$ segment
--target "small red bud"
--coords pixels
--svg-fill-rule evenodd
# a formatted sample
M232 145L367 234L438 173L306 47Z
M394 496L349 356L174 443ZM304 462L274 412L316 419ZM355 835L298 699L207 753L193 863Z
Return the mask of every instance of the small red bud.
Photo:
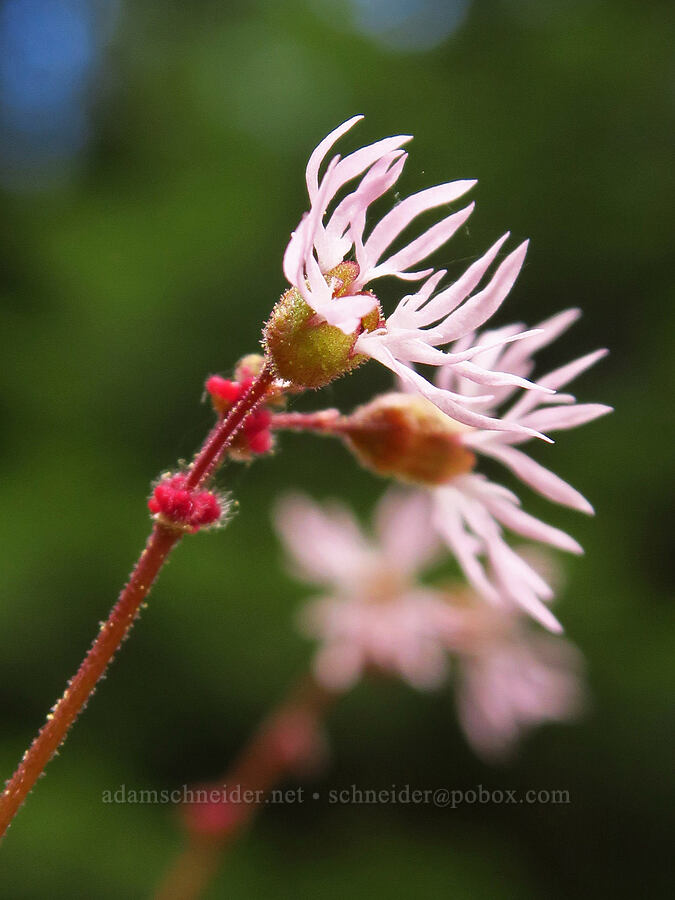
M268 429L263 429L248 438L248 445L252 453L257 454L263 454L269 452L272 448L273 442L271 434Z
M214 406L220 414L230 409L239 399L242 393L241 386L239 382L229 380L217 375L208 378L205 385L206 389L210 395Z
M241 429L232 442L230 454L233 458L243 460L249 459L251 455L258 455L270 452L273 446L273 440L270 428L271 422L271 414L267 408L262 406L247 416ZM220 415L226 415L251 387L255 377L254 367L257 357L246 357L237 365L237 374L241 380L231 380L215 375L208 378L205 386L210 395L214 407ZM268 402L278 405L281 398L280 390L276 389L270 395Z
M181 472L163 477L155 487L148 504L149 510L163 521L183 530L193 533L204 527L212 525L223 517L223 501L211 491L186 489L187 476Z

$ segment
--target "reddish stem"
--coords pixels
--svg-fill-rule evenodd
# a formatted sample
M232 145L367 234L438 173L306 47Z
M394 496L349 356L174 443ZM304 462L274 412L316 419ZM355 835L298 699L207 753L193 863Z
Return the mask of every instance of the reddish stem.
M0 797L0 834L1 838L47 764L61 744L132 625L167 557L183 535L183 531L157 521L127 584L75 675L47 718L46 722L23 757L19 766ZM191 465L186 482L188 488L199 488L212 475L247 416L261 401L274 376L268 367L263 367L257 379L231 412L214 427Z
M336 696L319 685L311 678L305 678L263 722L232 767L221 781L201 788L207 791L225 792L218 801L189 806L184 810L183 821L188 838L187 845L171 866L156 895L154 900L194 900L202 895L217 873L224 851L238 836L264 802L264 796L291 771L310 758L317 741L319 725L325 712ZM227 800L236 792L240 799L236 802Z
M98 635L82 664L48 717L47 721L24 756L15 774L8 783L0 800L0 836L4 833L35 782L63 740L73 722L93 691L95 686L133 622L143 601L170 551L180 538L178 531L156 523L128 583L106 622L102 624Z
M292 412L288 413L277 413L272 416L270 427L275 430L308 431L340 435L346 431L347 419L336 409L328 409L309 413Z

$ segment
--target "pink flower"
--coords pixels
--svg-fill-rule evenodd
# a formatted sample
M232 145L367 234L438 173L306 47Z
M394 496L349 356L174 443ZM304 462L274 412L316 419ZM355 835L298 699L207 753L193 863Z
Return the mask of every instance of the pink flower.
M457 705L460 723L470 743L479 755L492 759L507 755L524 731L547 721L561 721L573 717L582 707L581 657L568 641L526 628L520 616L473 603L469 597L469 605L458 609L454 633L449 634L449 643L454 651L456 663L455 676Z
M410 367L414 363L457 367L463 376L484 387L502 386L537 387L516 373L487 370L473 360L480 350L467 345L451 355L438 349L480 327L497 310L513 286L525 258L526 241L502 260L483 288L473 293L492 265L509 234L503 236L453 284L434 294L445 272L414 268L443 244L462 226L472 212L473 204L448 215L393 253L390 247L420 214L458 200L476 181L460 180L425 189L399 202L365 235L368 208L395 185L408 156L401 148L411 137L406 135L387 138L341 158L335 155L320 180L319 171L323 160L336 141L362 117L355 116L329 134L312 153L305 173L311 206L293 234L284 255L284 272L290 283L322 320L357 338L351 352L377 360L453 418L471 426L542 436L535 430L516 422L504 423L472 409L491 400L493 395L473 396L432 385ZM427 279L419 292L404 297L392 314L381 321L378 328L364 331L362 319L379 307L377 298L365 287L385 275L405 281ZM529 331L497 337L498 346L525 338ZM356 187L336 201L337 194L358 177ZM356 262L344 262L353 253Z
M415 576L434 559L439 548L428 522L428 506L422 493L392 490L383 497L376 510L373 537L365 534L351 514L339 504L318 505L301 496L290 496L278 506L276 527L300 577L328 588L327 595L309 602L300 619L304 631L320 643L313 664L316 679L331 691L345 691L371 669L396 675L418 689L436 689L448 676L452 659L460 723L479 754L493 758L508 751L523 731L542 722L568 718L577 710L581 694L578 671L581 667L576 651L563 639L544 634L529 624L517 609L486 605L473 589L437 589L415 583Z
M447 483L432 489L433 521L438 531L455 554L472 586L494 604L519 605L552 631L561 631L561 626L545 604L552 599L553 592L544 579L504 540L502 528L506 528L520 536L574 553L583 553L578 543L566 533L539 520L522 510L517 495L477 474L459 475ZM587 500L569 484L515 447L526 439L520 434L466 428L458 437L465 448L501 461L524 482L550 500L589 513L594 511ZM518 332L521 326L516 325L475 337L469 334L454 350L461 349L464 342L487 348L475 358L486 368L493 365L516 374L529 374L533 367L533 354L554 339L578 317L578 310L569 310L542 323L536 333L509 347L497 344L498 338ZM611 411L611 407L599 404L579 404L571 394L540 395L529 391L521 394L503 416L503 421L549 432L576 427ZM556 390L565 386L574 378L605 355L606 351L601 350L586 355L539 379L542 385ZM440 384L452 386L458 393L474 394L476 385L465 374L449 366L440 371ZM484 408L496 415L500 405L512 397L515 387L506 384L495 386L495 397ZM488 569L481 563L481 556L489 562Z
M354 684L369 667L392 672L420 689L434 687L444 679L447 669L444 635L453 617L442 593L415 583L415 574L432 560L439 544L425 518L425 505L417 495L386 494L378 506L375 518L375 539L364 534L351 514L339 504L317 505L299 495L286 498L279 506L275 524L300 577L328 587L328 596L312 601L301 616L305 632L321 642L314 663L315 677L330 690L344 690Z

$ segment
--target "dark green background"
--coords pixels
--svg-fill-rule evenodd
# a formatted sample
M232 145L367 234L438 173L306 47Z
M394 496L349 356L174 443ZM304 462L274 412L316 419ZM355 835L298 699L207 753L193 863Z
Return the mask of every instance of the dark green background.
M489 769L473 757L456 727L450 690L423 697L397 683L363 684L341 704L330 721L331 764L316 783L318 791L344 785L569 789L573 803L564 807L332 807L323 802L268 810L233 853L210 897L473 897L665 896L672 829L672 608L669 595L672 380L673 115L675 104L673 7L668 2L476 0L456 33L429 51L395 50L358 33L340 3L130 3L122 10L91 91L92 139L65 179L41 190L8 189L2 195L2 342L0 690L0 764L7 777L103 620L149 529L144 502L151 478L197 447L212 418L200 400L205 373L227 371L239 354L256 349L260 324L283 287L280 255L305 203L303 169L308 152L327 131L357 111L367 114L347 148L399 131L415 133L402 193L454 178L478 177L477 206L467 232L436 256L438 264L478 254L505 229L533 240L525 270L498 321L535 321L571 304L584 307L584 319L544 359L549 367L601 345L613 354L576 386L579 398L615 404L615 415L532 451L580 488L597 507L594 521L540 502L522 489L529 508L572 532L586 548L586 557L566 561L568 580L557 611L587 659L592 704L582 722L537 731L509 766ZM364 515L383 488L333 444L288 436L276 457L223 473L241 508L228 530L186 541L173 558L129 643L2 845L0 894L4 899L146 897L180 842L172 811L164 806L102 805L101 792L120 787L162 790L220 774L257 721L303 668L312 648L295 632L291 618L307 592L285 574L269 520L270 501L286 485L349 499ZM316 398L321 405L353 405L390 382L371 366Z

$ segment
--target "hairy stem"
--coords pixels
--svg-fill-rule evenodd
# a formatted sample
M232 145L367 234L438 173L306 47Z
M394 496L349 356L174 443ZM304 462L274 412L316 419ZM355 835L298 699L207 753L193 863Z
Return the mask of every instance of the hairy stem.
M302 432L306 431L326 433L332 435L340 435L345 432L347 420L337 409L327 409L321 411L306 413L295 412L285 413L278 413L272 416L271 427L275 430L288 430Z
M162 522L156 522L144 549L108 618L102 625L87 655L48 717L46 722L27 751L0 798L0 839L5 832L45 767L65 738L71 726L86 703L111 660L133 624L145 599L171 551L183 536L183 532ZM185 485L190 489L200 487L211 477L246 418L261 402L274 377L269 367L263 367L258 377L238 403L212 430L191 465Z
M195 900L202 895L216 876L226 849L238 836L264 802L264 796L290 772L309 760L316 749L320 725L324 714L337 695L322 688L313 678L306 677L263 722L232 767L220 782L206 786L205 791L219 795L219 799L187 806L182 817L187 837L186 845L169 869L155 896L155 900Z

